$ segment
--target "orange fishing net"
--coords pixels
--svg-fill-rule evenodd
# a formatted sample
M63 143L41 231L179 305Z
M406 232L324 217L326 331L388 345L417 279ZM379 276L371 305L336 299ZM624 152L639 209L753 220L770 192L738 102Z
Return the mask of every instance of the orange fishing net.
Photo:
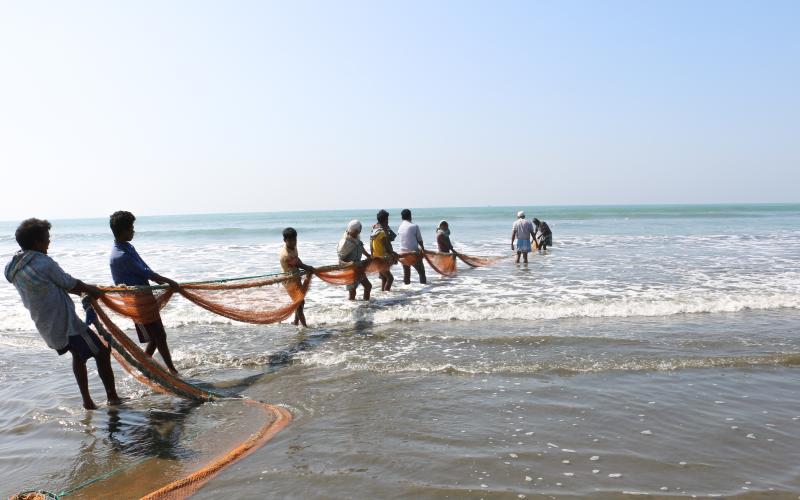
M338 266L328 266L315 268L314 275L318 277L325 282L334 285L347 285L355 283L361 280L365 274L379 273L389 269L393 264L392 259L373 258L354 264L350 264Z
M110 335L109 342L113 348L112 352L115 358L123 368L141 382L160 392L176 395L190 399L201 401L207 401L213 398L211 394L183 381L170 373L140 348L113 322L97 300L92 300L92 305L101 323L97 328L103 339Z
M101 323L95 325L103 338L113 347L112 352L123 367L138 380L159 391L195 400L206 401L223 398L186 382L168 372L155 362L122 332L111 320L98 301L93 300L92 305ZM243 398L238 398L243 404L260 407L267 419L259 431L232 449L188 476L172 482L142 498L151 500L160 499L183 499L196 492L223 468L243 458L268 441L292 420L292 415L288 410L262 402ZM305 294L301 283L291 287L290 293L296 298L299 293ZM287 283L296 283L294 278ZM139 372L133 369L133 364ZM307 288L308 278L305 283Z
M453 276L456 272L456 258L454 254L429 251L426 250L424 254L425 259L428 263L437 273L448 276Z
M247 456L268 441L278 432L286 426L292 419L291 413L286 409L258 401L243 399L244 404L261 407L267 417L267 421L257 433L251 435L248 439L189 476L173 482L141 498L140 500L173 499L183 499L197 491L215 475L226 466Z
M160 311L169 301L175 292L199 306L216 314L238 321L257 324L268 324L281 321L289 317L304 299L310 284L310 275L301 280L301 276L280 275L257 278L245 278L221 282L193 283L183 284L177 289L146 289L123 287L104 287L105 294L101 297L102 303L115 312L128 317L137 323L150 323L158 320Z
M460 253L456 253L457 257L461 260L468 265L472 267L481 267L490 265L499 261L507 257L486 257L470 256Z

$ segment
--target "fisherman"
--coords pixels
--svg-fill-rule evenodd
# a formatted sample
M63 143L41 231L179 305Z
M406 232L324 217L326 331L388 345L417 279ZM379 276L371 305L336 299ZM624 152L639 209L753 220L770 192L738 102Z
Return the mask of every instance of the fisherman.
M291 227L287 227L282 232L284 243L279 255L281 268L286 273L297 274L301 268L309 274L314 273L314 268L305 264L300 260L297 249L297 233L295 229ZM293 323L296 327L300 323L303 327L307 327L306 319L304 313L304 300L302 300L296 309ZM300 286L300 278L298 277L284 284L290 290L294 287Z
M420 230L418 225L412 222L412 215L410 209L403 209L401 212L402 221L398 229L398 233L400 240L400 254L409 253L417 254L417 259L413 266L418 274L420 283L425 285L426 281L425 269L423 261L424 247ZM410 284L410 272L411 266L402 263L403 273L403 280L405 284Z
M515 250L515 239L516 241L516 262L519 263L521 255L523 257L524 263L528 263L528 253L531 252L531 240L533 233L533 226L530 221L525 219L525 214L522 210L517 213L517 219L512 226L511 245L512 252Z
M348 225L347 229L337 246L337 252L340 264L346 264L353 263L356 267L358 275L354 283L347 285L349 300L355 300L357 287L360 283L363 288L363 300L369 300L372 286L363 269L371 257L364 247L363 243L360 239L360 234L362 230L362 223L358 220L352 220ZM361 261L361 255L367 255L367 260Z
M376 215L377 222L373 225L370 237L372 254L372 258L377 259L382 259L392 264L397 262L398 255L393 251L392 242L397 236L388 224L389 218L389 213L385 210L381 209ZM386 269L379 272L379 276L381 280L381 291L390 291L394 278L388 265Z
M442 220L439 224L436 232L436 236L437 244L439 252L446 253L455 252L450 239L450 233L448 221Z
M16 230L15 237L21 249L5 267L5 277L17 289L24 305L29 311L39 333L47 345L61 355L70 352L72 356L72 368L82 398L84 409L97 409L89 391L86 364L89 358L94 358L100 378L103 384L109 405L117 405L121 403L116 391L113 371L110 362L110 349L104 345L93 331L76 315L74 303L68 294L87 294L97 299L103 292L94 285L87 284L70 276L47 254L50 242L50 222L32 218L22 222Z
M546 250L548 246L552 246L552 233L547 223L536 218L533 219L533 224L535 228L533 236L534 236L534 240L538 241L538 247L540 251ZM539 234L538 240L536 239L536 235L537 231Z
M143 260L130 242L134 237L135 232L134 228L135 216L129 211L116 211L109 217L109 224L115 240L110 255L110 267L113 280L116 285L139 286L150 287L150 280L160 285L166 284L173 288L179 288L178 282L154 272ZM157 307L152 307L153 313L152 321L145 323L134 322L138 338L140 343L146 343L145 353L152 357L156 350L160 353L166 366L173 375L179 374L173 363L167 340L167 335ZM139 293L151 293L143 290Z

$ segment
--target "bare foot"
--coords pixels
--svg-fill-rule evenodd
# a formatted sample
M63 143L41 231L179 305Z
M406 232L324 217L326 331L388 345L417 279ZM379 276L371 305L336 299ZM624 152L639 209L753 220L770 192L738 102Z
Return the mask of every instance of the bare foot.
M83 402L83 407L88 410L96 410L97 408L96 404L91 400L88 400Z
M116 397L118 398L109 398L107 401L107 405L110 406L117 406L123 404L123 402L128 398L122 398Z

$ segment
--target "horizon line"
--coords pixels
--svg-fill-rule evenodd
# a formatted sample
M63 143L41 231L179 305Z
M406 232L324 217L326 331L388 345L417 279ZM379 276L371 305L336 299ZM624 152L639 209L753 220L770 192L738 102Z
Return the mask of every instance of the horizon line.
M411 210L448 209L507 208L511 209L550 208L570 208L613 207L714 207L731 206L783 206L800 205L800 201L792 202L720 202L686 203L671 202L661 203L614 203L582 204L516 205L448 205L415 207ZM342 209L296 209L255 211L215 212L171 213L140 215L136 217L168 217L226 215L245 215L287 213L329 212L338 212L371 210L375 208L344 208ZM74 221L103 219L108 216L90 216L92 217L54 218L46 220L61 221ZM25 219L14 220L2 219L0 223L14 223ZM398 207L389 207L385 210L402 210Z

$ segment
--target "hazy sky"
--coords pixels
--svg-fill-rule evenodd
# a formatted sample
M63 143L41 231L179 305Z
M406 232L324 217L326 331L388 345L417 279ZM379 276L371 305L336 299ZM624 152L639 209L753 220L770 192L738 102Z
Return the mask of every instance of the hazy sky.
M637 203L798 202L800 180L800 1L630 1L418 2L70 1L0 0L0 220L102 216L121 208L144 214L396 207Z

